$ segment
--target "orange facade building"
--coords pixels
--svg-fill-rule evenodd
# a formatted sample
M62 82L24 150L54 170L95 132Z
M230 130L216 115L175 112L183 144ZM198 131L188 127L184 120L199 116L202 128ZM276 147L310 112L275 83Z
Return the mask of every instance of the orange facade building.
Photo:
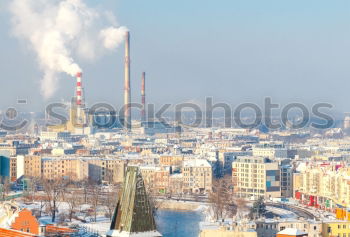
M20 211L19 210L18 215L11 224L11 229L38 235L39 233L39 223L37 219L32 215L31 211L27 210L28 209L24 209Z

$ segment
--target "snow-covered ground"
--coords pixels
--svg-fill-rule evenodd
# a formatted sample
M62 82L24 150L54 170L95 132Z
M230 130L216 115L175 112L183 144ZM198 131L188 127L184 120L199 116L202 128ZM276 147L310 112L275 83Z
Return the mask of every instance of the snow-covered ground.
M92 233L96 233L103 236L104 235L110 230L110 227L111 223L109 219L100 217L102 218L98 218L97 222L93 222L80 224L81 227L85 227L87 231L91 232Z
M111 223L110 219L104 216L106 210L105 207L99 206L97 213L96 223L94 220L94 216L87 216L86 212L91 208L89 205L85 204L77 207L74 209L76 210L75 215L78 219L73 218L70 222L67 218L64 222L64 225L77 227L85 230L91 234L98 234L104 236L109 229ZM60 215L64 213L66 217L68 217L69 209L69 204L65 202L57 202L58 210L56 215L56 219L54 224L59 224L60 220ZM40 202L36 202L32 203L20 203L20 207L29 209L30 210L36 210L40 209ZM45 206L42 210L42 215L39 219L40 222L46 224L52 224L51 216L45 213Z
M283 209L275 207L269 206L268 207L267 205L266 210L271 212L281 217L282 218L297 218L298 216L294 213L291 211L290 211Z

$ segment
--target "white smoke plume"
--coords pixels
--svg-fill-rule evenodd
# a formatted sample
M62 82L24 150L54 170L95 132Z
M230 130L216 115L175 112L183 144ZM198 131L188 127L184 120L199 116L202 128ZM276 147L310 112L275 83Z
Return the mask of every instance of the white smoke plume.
M101 13L94 9L90 8L81 0L12 0L9 8L12 15L13 32L15 36L28 42L31 48L35 51L40 68L43 72L43 78L41 84L41 90L44 98L48 98L53 95L58 85L59 73L63 72L73 76L82 70L73 58L77 54L81 59L94 60L106 50L112 50L118 47L122 43L127 28L117 26L115 22L108 19L114 19L110 12L106 13Z

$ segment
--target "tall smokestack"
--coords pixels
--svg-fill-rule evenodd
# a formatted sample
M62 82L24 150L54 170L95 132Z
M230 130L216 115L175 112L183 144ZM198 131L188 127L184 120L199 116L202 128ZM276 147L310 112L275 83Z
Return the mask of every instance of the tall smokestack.
M145 99L146 101L145 88L145 80L146 74L144 71L142 74L141 91L141 102L142 106L141 115L141 121L145 121L146 119L146 113L145 111L146 107L146 103Z
M124 88L124 126L127 130L131 130L131 116L130 105L131 101L130 82L130 32L126 32L125 39L125 69Z
M76 117L78 122L82 122L82 107L84 103L83 104L82 91L82 73L80 72L79 71L76 75L76 82L77 80L76 89Z

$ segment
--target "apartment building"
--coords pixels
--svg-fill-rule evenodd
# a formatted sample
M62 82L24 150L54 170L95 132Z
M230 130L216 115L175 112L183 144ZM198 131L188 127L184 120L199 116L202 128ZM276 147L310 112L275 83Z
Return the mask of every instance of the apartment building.
M75 180L83 180L89 177L88 163L80 159L65 158L51 157L45 157L41 159L41 177L48 179L55 179L65 177L69 177ZM90 176L93 177L95 176Z
M258 236L267 237L275 237L278 232L288 229L296 229L309 234L309 236L314 237L322 237L322 222L312 220L298 219L291 218L289 219L265 219L257 220L256 223L256 230L258 234Z
M9 168L10 174L9 174L11 182L13 182L17 180L17 157L13 156L15 157L10 157L10 170Z
M159 159L160 165L167 166L181 166L184 158L183 155L161 155Z
M295 197L308 205L318 207L323 207L329 209L333 209L337 207L350 207L350 168L336 163L333 164L321 162L323 163L311 163L306 165L304 169L294 176L295 183L293 188L295 192Z
M225 219L217 222L200 222L200 232L199 237L256 237L258 236L256 230L255 232L256 226L256 224L252 221L247 220L249 219L242 219L238 221L234 221L231 219Z
M204 159L200 159L194 158L196 159L191 159L184 161L183 168L182 167L183 181L183 188L184 192L189 193L206 193L211 191L212 189L212 168L208 161Z
M229 151L223 150L225 151L219 151L219 161L221 162L223 169L223 174L227 174L231 175L232 173L232 162L239 156L252 156L252 152L250 151Z
M115 183L122 183L124 180L124 174L126 165L124 161L116 159L117 158L108 158L84 157L83 160L84 162L88 163L88 176L90 179L94 179L96 181L102 181L110 183L112 182Z
M152 192L165 194L165 193L169 192L169 178L170 174L169 170L164 167L150 166L141 166L140 169L145 184Z
M23 167L24 172L23 172L25 176L30 177L42 177L42 164L41 160L42 158L41 156L27 155L28 156L24 156L24 163L22 169Z
M281 197L288 198L293 197L293 174L294 170L292 166L290 165L282 165L280 169L281 171Z
M265 144L259 144L254 146L252 150L253 154L253 156L259 156L273 158L287 158L288 155L287 150L283 144L271 144L267 143Z
M91 180L98 182L108 182L119 183L123 182L125 166L124 162L115 158L97 157L80 157L76 156L58 157L48 156L50 157L34 156L24 156L24 175L30 177L42 177L48 179L54 179L64 177L69 177L76 180L83 180L88 178Z
M334 237L332 236L341 237L350 237L350 221L337 221L333 220L335 221L327 221L322 224L322 237Z
M233 162L232 167L232 179L235 193L240 197L245 198L249 198L258 199L259 197L272 198L281 196L280 172L280 168L278 163L266 157L247 156L245 157L239 157Z

